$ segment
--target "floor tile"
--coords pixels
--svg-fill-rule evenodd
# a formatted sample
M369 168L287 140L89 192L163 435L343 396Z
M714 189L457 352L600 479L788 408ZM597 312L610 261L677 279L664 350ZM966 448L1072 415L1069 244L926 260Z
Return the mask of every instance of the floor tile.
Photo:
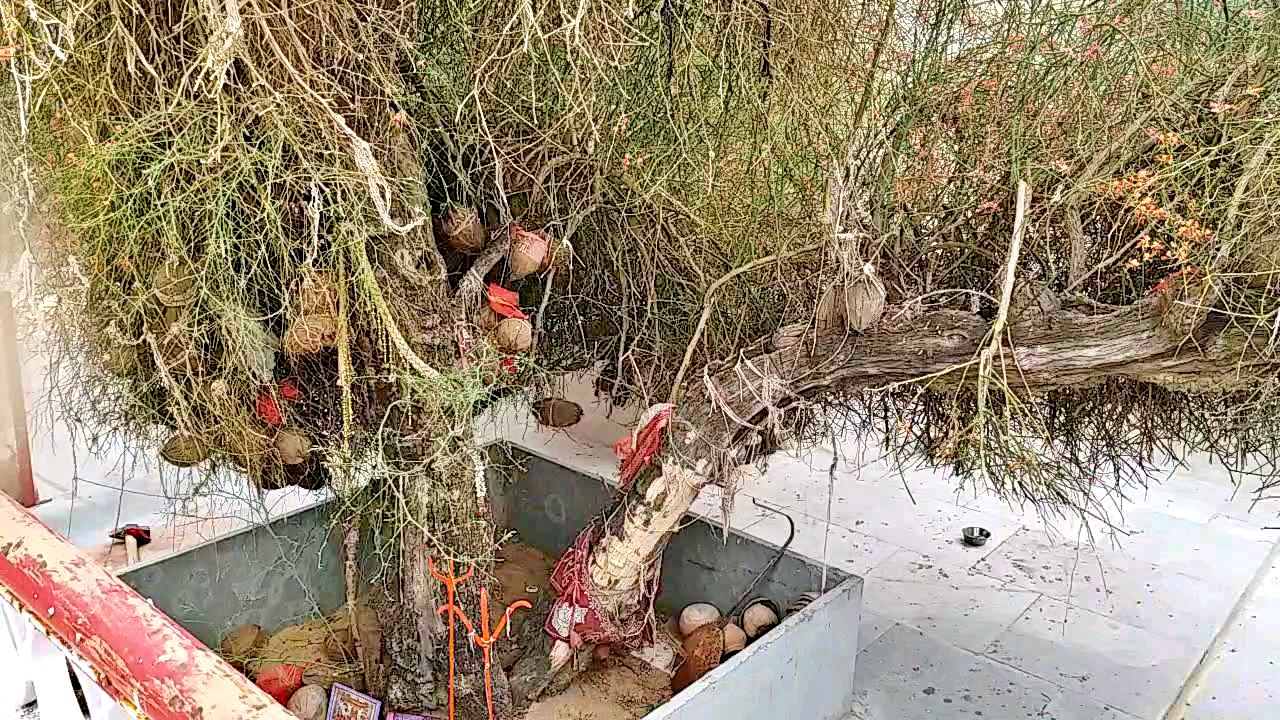
M1044 709L1044 720L1148 720L1142 719L1095 701L1085 696L1071 692L1064 692Z
M1256 567L1260 562L1252 542L1239 547L1216 573L1225 577L1205 580L1188 576L1178 571L1179 564L1172 561L1163 565L1138 560L1118 552L1076 547L1069 544L1020 535L1009 540L994 554L978 565L976 569L1013 587L1039 591L1051 597L1121 622L1194 643L1208 643L1226 620L1238 594L1248 582L1240 569L1247 566Z
M929 633L933 637L967 650L982 652L992 640L1009 626L1039 597L1038 593L1006 589L993 579L967 571L939 567L923 556L910 550L903 550L880 564L866 576L863 601L867 609Z
M876 641L887 631L897 623L893 618L869 610L865 605L861 610L861 618L859 630L859 652Z
M1219 653L1210 659L1187 708L1186 720L1240 720L1273 716L1275 708L1280 707L1280 690L1275 681L1280 674L1280 650L1277 646L1280 635L1280 566L1273 565L1254 596L1244 604L1236 620L1229 629ZM1270 713L1261 709L1271 707Z
M876 537L834 525L828 528L824 522L793 511L790 514L796 527L791 550L807 557L856 575L865 576L871 569L901 549ZM757 519L742 526L743 532L779 545L785 541L788 533L787 518L757 507L746 508L751 503L748 499L742 503L744 513Z
M989 718L993 720L1012 720L1043 717L1042 712L1063 692L1057 686L939 641L913 628L897 624L858 656L855 685L863 701L866 720L936 720L958 718Z
M1042 597L1015 624L992 642L987 651L988 656L1107 705L1143 718L1156 718L1163 712L1201 655L1195 646Z
M1125 515L1125 526L1132 531L1113 546L1100 545L1101 551L1114 556L1122 556L1159 566L1164 572L1176 572L1213 583L1224 590L1239 592L1251 580L1270 546L1267 536L1259 530L1246 534L1238 521L1200 524L1148 510L1136 510Z

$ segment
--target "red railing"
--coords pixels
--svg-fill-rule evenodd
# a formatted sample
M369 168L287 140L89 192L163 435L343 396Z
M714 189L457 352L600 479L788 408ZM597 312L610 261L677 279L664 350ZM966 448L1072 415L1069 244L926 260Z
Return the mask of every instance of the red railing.
M30 514L16 502L0 492L0 593L47 635L95 672L95 682L129 711L157 720L297 720L293 715L118 578Z

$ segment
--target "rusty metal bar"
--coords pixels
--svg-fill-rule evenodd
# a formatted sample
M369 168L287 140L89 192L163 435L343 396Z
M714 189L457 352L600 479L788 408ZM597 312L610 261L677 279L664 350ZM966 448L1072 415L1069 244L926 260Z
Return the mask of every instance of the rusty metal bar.
M0 493L0 593L62 647L76 654L96 674L95 681L125 708L153 720L296 720L296 717L124 583L10 499Z
M26 411L17 338L17 325L12 302L12 293L0 290L0 387L8 390L8 398L13 429L19 491L16 499L25 507L32 507L38 503L38 495L35 487L26 419Z

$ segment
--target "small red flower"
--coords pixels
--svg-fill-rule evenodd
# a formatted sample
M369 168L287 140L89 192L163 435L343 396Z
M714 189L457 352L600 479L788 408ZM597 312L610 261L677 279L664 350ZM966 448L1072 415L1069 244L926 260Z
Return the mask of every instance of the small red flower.
M284 414L275 396L268 391L261 394L258 398L256 404L256 412L259 418L270 425L276 427L284 426Z

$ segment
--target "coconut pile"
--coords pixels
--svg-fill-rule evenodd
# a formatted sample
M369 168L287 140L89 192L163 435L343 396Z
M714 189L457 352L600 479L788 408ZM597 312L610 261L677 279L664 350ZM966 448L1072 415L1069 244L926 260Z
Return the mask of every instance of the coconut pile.
M283 627L268 635L259 625L243 625L233 628L224 635L219 646L219 654L302 720L325 720L332 686L336 682L359 691L366 691L366 675L358 660L355 635L351 632L351 612L346 605L327 616ZM365 654L375 658L382 650L382 634L376 612L364 604L358 604L355 615L359 640Z
M776 627L783 618L800 612L819 597L817 593L804 593L786 606L785 612L771 599L759 597L746 601L740 614L726 617L714 604L701 602L688 605L679 614L676 624L681 642L681 658L671 681L672 691L678 693Z

